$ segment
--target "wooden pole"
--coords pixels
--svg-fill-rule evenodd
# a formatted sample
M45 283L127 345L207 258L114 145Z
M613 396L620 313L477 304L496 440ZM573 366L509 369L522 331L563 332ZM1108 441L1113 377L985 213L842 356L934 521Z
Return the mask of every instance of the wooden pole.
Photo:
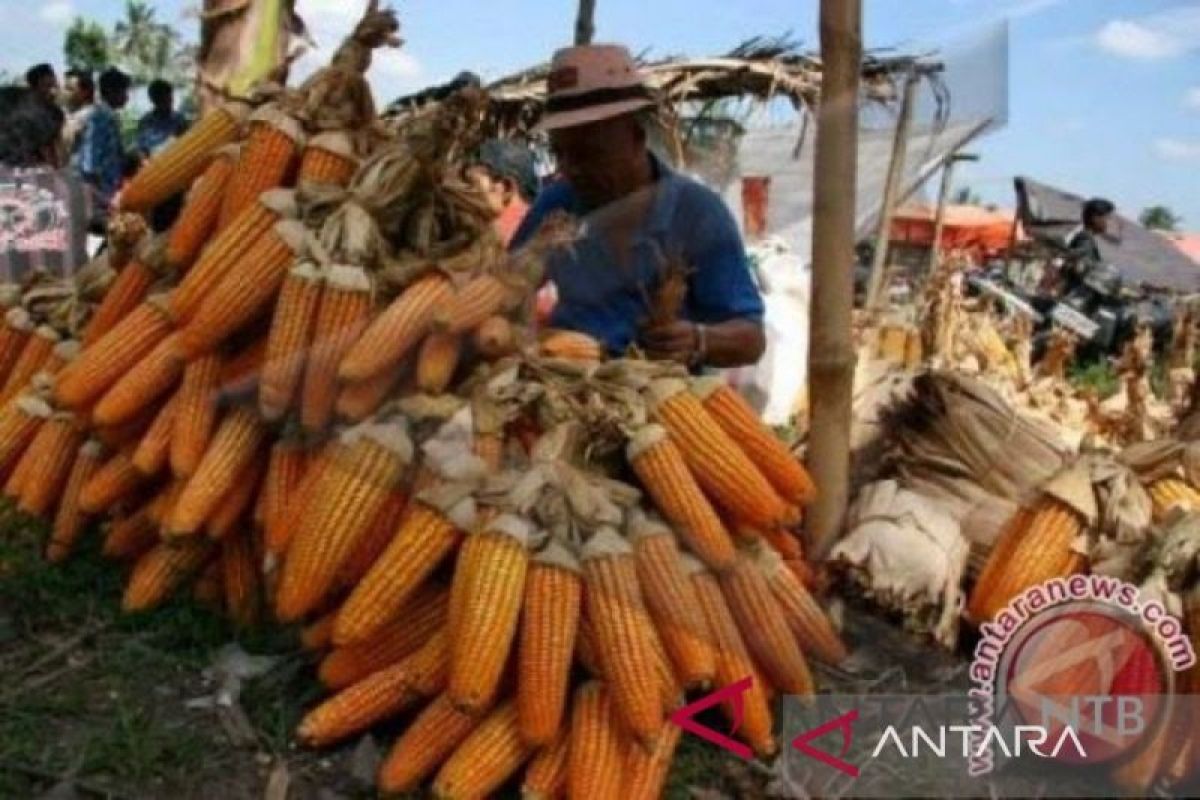
M954 165L961 161L977 161L979 156L971 154L954 153L946 161L943 166L935 215L933 237L927 274L932 274L936 269L939 263L941 254L941 242L944 230L945 212L953 179Z
M578 10L575 28L575 45L586 45L591 44L595 32L594 19L596 0L579 0Z
M815 138L814 197L810 339L808 362L810 409L808 464L819 492L807 518L807 539L814 558L825 558L841 530L849 499L850 441L855 355L852 340L853 280L858 123L858 93L862 54L861 27L861 0L822 0L820 7L822 83Z
M904 173L912 111L919 75L912 69L906 77L895 130L892 150L879 217L879 222L867 296L867 308L871 311L878 311L883 304L883 296L886 286L887 263L892 221Z

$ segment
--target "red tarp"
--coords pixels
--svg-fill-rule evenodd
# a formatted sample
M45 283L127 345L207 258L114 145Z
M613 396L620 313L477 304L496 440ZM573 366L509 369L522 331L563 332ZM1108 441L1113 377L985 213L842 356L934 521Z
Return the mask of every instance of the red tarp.
M971 205L948 205L945 210L941 247L943 251L966 250L978 259L994 256L1007 250L1011 242L1015 215L1013 211L1002 209L993 210ZM896 211L892 221L891 242L926 247L933 246L935 208L925 206L906 206Z

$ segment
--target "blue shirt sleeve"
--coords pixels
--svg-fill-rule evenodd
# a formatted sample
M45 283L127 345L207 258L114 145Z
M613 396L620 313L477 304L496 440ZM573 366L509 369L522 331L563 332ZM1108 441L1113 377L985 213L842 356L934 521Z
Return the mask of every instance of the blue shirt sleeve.
M559 182L550 185L540 192L510 242L509 250L517 250L531 239L547 216L554 211L563 210L570 211L574 204L573 193L565 183Z
M100 193L106 201L115 193L121 182L122 170L122 153L119 122L116 115L107 109L97 108L89 117L83 132L79 153L78 168L83 176L95 182Z
M718 195L699 184L689 183L681 199L678 224L685 226L689 233L683 237L685 257L694 271L691 279L689 297L690 316L697 322L718 323L734 319L746 319L761 322L765 312L764 304L758 287L754 281L742 238L732 214Z

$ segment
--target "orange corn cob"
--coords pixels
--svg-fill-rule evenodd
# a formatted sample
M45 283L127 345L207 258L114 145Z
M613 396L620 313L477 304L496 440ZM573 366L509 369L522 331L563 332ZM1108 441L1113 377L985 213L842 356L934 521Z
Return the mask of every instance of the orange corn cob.
M259 394L259 409L265 419L273 421L282 417L290 408L299 388L317 317L323 281L319 268L311 262L302 261L291 269L284 281L275 310L269 335Z
M101 398L92 411L92 417L97 425L110 427L121 425L135 418L177 383L184 370L185 364L179 349L179 337L174 333L165 338L111 387Z
M339 417L350 422L361 422L378 410L400 382L402 375L399 371L395 373L383 373L379 376L364 382L343 385L338 394L336 404L336 410Z
M719 577L723 594L755 661L762 666L772 684L784 692L802 696L811 696L816 689L807 663L794 635L785 620L764 573L759 567L755 556L742 551L732 569Z
M521 789L522 800L552 800L565 797L571 740L569 726L565 725L556 736L554 743L540 750L530 763L525 773Z
M251 541L248 533L227 536L222 540L220 556L223 581L225 606L230 617L237 626L250 627L257 621L259 612L259 592L258 573Z
M265 545L268 553L279 555L285 551L291 528L287 523L287 512L298 496L296 492L305 474L306 454L300 443L293 439L285 438L277 441L272 445L264 486Z
M474 341L477 352L486 359L495 360L511 354L516 351L518 345L516 332L513 325L507 318L498 315L490 317L478 326L475 332Z
M220 503L205 525L208 535L215 540L223 540L235 532L240 523L247 522L246 518L259 490L260 480L265 470L266 464L266 455L259 450L243 469L242 473L235 477L234 484Z
M630 441L627 452L628 460L659 511L670 521L691 551L713 569L724 570L732 566L735 556L734 542L701 489L672 438L662 426L650 424L639 430Z
M653 383L649 389L655 415L668 431L694 474L697 482L719 504L739 519L756 526L773 527L786 523L790 515L787 506L753 462L718 424L695 396L687 392L685 382L675 379L663 379Z
M386 502L389 494L399 483L412 457L412 447L404 432L393 424L371 423L347 431L338 447L340 451L324 470L306 506L308 510L290 541L275 601L277 615L281 621L296 621L313 610L334 586L338 571L364 535L368 533L372 522Z
M86 513L93 514L102 513L133 493L144 483L145 478L132 464L131 451L126 450L117 453L107 460L83 487L79 497L80 508Z
M170 334L172 324L160 298L152 297L132 311L107 333L86 349L60 372L55 383L55 396L64 406L74 409L84 408L99 398L125 374L144 358L164 339Z
M418 352L416 368L416 382L420 391L429 394L441 394L449 385L459 364L462 348L462 337L454 334L433 333L425 337Z
M246 208L252 205L262 193L284 185L304 144L304 134L298 121L273 106L265 106L254 113L249 120L249 130L238 160L237 167L225 190L218 225L223 230Z
M192 591L192 598L195 603L218 613L224 609L225 597L225 588L223 583L222 558L212 558L194 581Z
M429 332L435 312L451 300L453 291L449 280L439 272L433 272L419 279L407 288L380 314L375 318L344 356L338 368L338 376L344 381L361 382L398 368L405 355Z
M446 514L420 500L415 500L386 549L345 601L335 626L334 641L341 644L366 640L398 616L408 600L434 570L461 541L462 533Z
M8 309L5 313L3 325L0 325L0 387L6 382L10 374L35 327L31 316L25 309L18 307Z
M620 715L626 726L637 739L648 742L656 735L663 721L663 709L656 680L652 622L643 602L638 584L635 561L630 546L612 528L602 528L588 541L583 554L583 568L587 614L593 625L597 649L610 682Z
M266 344L266 335L254 337L254 338L222 361L218 395L222 401L239 404L256 396L258 391L258 384L265 360Z
M432 787L435 795L443 800L484 800L520 769L533 753L532 749L520 740L515 706L510 702L500 706L490 713L453 753L438 772Z
M967 617L978 624L989 621L1022 591L1051 579L1070 575L1082 570L1086 563L1085 557L1073 549L1082 528L1082 519L1076 511L1054 497L1043 495L1034 506L1032 517L1027 524L1006 526L988 559L969 597ZM1016 517L1024 522L1023 514Z
M63 493L63 498L55 518L51 538L47 548L46 558L53 563L62 562L69 557L79 536L83 531L87 521L87 515L79 507L79 495L83 486L99 467L101 447L97 442L85 442L78 450Z
M779 558L766 553L759 553L759 564L782 613L782 617L798 640L803 653L831 665L840 664L847 655L845 646L825 612L786 563Z
M228 146L217 152L201 176L190 189L178 218L169 232L165 258L172 269L182 271L190 267L216 230L224 193L236 166L239 150L236 146Z
M187 189L206 167L215 152L236 139L249 109L244 103L233 102L225 104L207 114L184 134L147 162L121 192L119 202L121 209L131 211L149 211L167 199Z
M437 330L449 333L462 334L477 327L491 316L510 310L515 300L519 299L516 292L496 276L485 274L472 279L440 303L432 320Z
M715 677L715 654L712 641L671 530L661 523L637 516L630 526L638 578L645 601L680 683L687 688L708 688Z
M158 266L147 263L144 256L129 262L118 274L93 313L83 333L82 341L85 347L93 344L145 300L152 286L163 274Z
M105 537L102 552L105 557L114 560L129 560L138 558L160 541L158 525L143 510L130 515L118 518L113 521Z
M0 412L0 475L9 475L33 440L42 424L53 413L51 407L43 401L31 396L25 396L5 404Z
M562 546L553 543L532 559L526 581L518 653L518 689L517 698L521 735L526 743L538 747L550 745L561 728L565 710L581 605L582 587L577 560Z
M123 611L130 612L148 610L162 603L191 576L199 572L211 556L213 548L212 543L203 538L196 537L191 539L175 542L161 542L139 558L129 578L122 602Z
M358 585L366 574L374 565L395 536L408 503L407 494L399 487L389 493L384 503L372 521L368 530L359 541L339 571L338 580L339 585L351 589Z
M268 309L275 299L297 256L305 246L306 228L296 220L282 220L256 240L241 258L229 268L221 279L200 303L194 314L189 318L180 335L180 348L186 358L191 360L212 351L234 333Z
M151 426L158 410L155 406L149 406L136 416L127 422L117 426L96 426L91 429L92 436L98 440L107 448L111 450L116 450L135 447ZM87 416L83 413L77 413L75 417L76 425L80 427L79 423Z
M358 160L355 155L353 141L347 132L335 131L318 135L308 142L303 151L298 172L297 184L301 186L308 184L329 185L343 187L349 185L358 167Z
M441 692L445 684L448 665L448 637L444 631L438 631L418 650L398 663L377 672L339 692L307 714L298 727L297 737L311 746L325 746L358 732L418 702L423 697L431 697Z
M622 800L658 800L662 795L664 786L683 730L672 722L667 722L656 739L653 748L649 750L638 747L627 747L624 766L621 772L623 779L621 794Z
M464 711L477 714L489 707L497 695L502 674L515 640L524 594L525 579L529 563L528 542L531 531L529 523L515 516L503 515L484 524L464 542L455 571L453 592L465 598L460 609L452 609L450 623L455 634L448 691L452 701Z
M61 338L53 328L44 325L37 328L30 337L13 367L0 393L0 404L6 403L24 391L33 377L41 370L51 358Z
M717 650L717 689L734 684L747 676L756 674L756 669L715 576L696 560L685 558L694 588ZM739 735L762 757L775 754L776 748L772 733L772 715L762 681L756 678L748 691L742 693L743 705ZM725 709L731 720L738 720L727 706Z
M318 675L322 683L332 689L339 689L357 682L374 673L398 662L424 645L435 632L445 627L448 613L449 592L434 585L415 594L405 606L401 618L379 631L370 638L350 645L337 647L321 662Z
M176 411L171 437L169 456L172 473L178 477L189 477L194 473L204 455L217 424L217 408L221 363L219 356L209 355L189 364L185 369L182 382L175 399Z
M1173 508L1180 507L1184 510L1190 512L1200 511L1200 492L1185 481L1175 477L1167 477L1155 481L1148 488L1152 503L1154 519L1158 521L1165 519Z
M209 243L178 285L170 300L171 313L183 324L193 316L212 290L230 270L245 255L258 239L265 235L280 219L295 217L295 200L292 192L281 190L266 193L247 208Z
M415 719L396 742L382 766L378 778L379 790L388 794L412 792L435 771L478 726L478 720L456 709L446 694L440 694Z
M77 358L82 349L82 345L76 340L66 339L58 343L53 349L50 357L46 360L37 374L30 381L31 385L39 383L40 378L54 377L69 363ZM49 381L44 384L49 387Z
M32 516L45 517L59 500L68 478L77 453L84 440L84 434L75 427L67 415L57 415L46 421L22 458L30 462L21 483L18 507L23 512Z
M372 282L368 273L359 268L336 266L330 270L323 290L313 334L313 344L305 370L301 398L301 421L305 430L312 432L323 430L331 420L336 406L338 367L344 356L366 329L372 306Z
M571 740L568 757L567 782L567 797L594 800L618 800L621 796L622 769L625 750L618 707L613 694L605 684L591 680L579 687L574 695L571 723Z
M175 414L178 403L178 393L175 393L160 409L153 422L135 448L132 455L132 462L135 468L145 476L150 477L158 475L166 466L168 458Z
M600 342L584 333L566 330L547 330L539 338L538 347L541 354L547 357L587 362L603 360L606 354L604 347Z
M164 531L172 536L186 536L198 532L214 513L222 499L228 494L234 483L253 459L265 436L265 430L253 411L245 408L231 409L220 425L194 474L190 477L167 519Z
M739 537L753 539L760 538L768 544L773 551L786 561L802 561L804 557L803 550L799 539L795 534L783 529L754 529L747 534L747 530L743 527L738 530Z
M702 402L704 407L732 440L736 442L782 497L789 502L802 506L808 504L815 496L816 490L810 476L801 463L773 433L765 427L754 410L736 390L721 378L704 378L692 384L692 391Z
M303 628L300 636L301 646L306 650L312 652L322 651L331 646L333 626L336 612L330 612Z
M174 479L169 483L148 503L144 507L145 512L158 528L164 525L187 485L187 479Z

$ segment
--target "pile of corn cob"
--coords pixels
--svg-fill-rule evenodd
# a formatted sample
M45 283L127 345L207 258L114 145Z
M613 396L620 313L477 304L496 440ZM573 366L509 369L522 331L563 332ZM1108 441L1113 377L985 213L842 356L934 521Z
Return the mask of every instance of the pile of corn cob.
M143 233L133 257L109 260L111 283L80 329L79 355L56 357L15 313L1 329L0 478L22 511L53 521L47 557L65 560L91 526L103 528L103 554L130 567L122 605L131 612L154 607L185 590L246 626L270 615L283 624L305 623L305 645L322 653L319 677L334 693L305 717L297 736L311 746L329 745L419 707L382 768L380 786L392 792L430 781L442 797L484 797L519 773L530 796L658 796L680 732L665 720L687 693L753 678L738 733L761 755L774 753L770 700L774 693L812 694L809 657L837 663L846 651L810 590L795 527L814 490L804 469L729 387L664 364L606 358L598 342L567 330L531 335L524 321L548 251L571 240L572 225L555 220L522 253L508 258L497 243L483 199L459 179L461 159L479 132L481 97L463 92L399 131L376 133L362 76L371 48L395 41L396 19L373 5L327 71L296 91L275 91L218 108L149 163L120 196L124 211L145 214L180 191L188 194L178 223L162 237ZM666 281L655 313L678 306L679 282Z

